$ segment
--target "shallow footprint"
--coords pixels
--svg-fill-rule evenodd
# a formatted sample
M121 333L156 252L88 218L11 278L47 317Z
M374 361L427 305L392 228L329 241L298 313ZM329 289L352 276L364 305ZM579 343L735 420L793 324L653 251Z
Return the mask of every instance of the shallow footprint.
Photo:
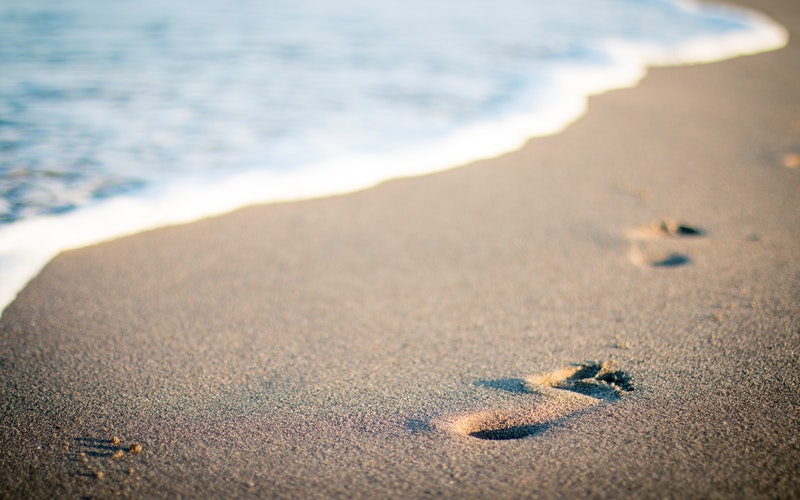
M602 362L588 361L570 367L543 374L517 379L481 380L476 384L487 388L511 392L529 400L527 404L510 408L490 410L460 416L443 422L437 425L459 434L485 440L505 440L525 438L542 432L550 425L575 413L606 401L616 401L623 394L634 389L629 376L617 367L614 361Z
M640 267L657 268L670 268L682 266L691 263L691 259L686 255L679 252L653 246L641 241L632 241L629 252L629 258L632 263Z
M707 233L701 228L682 223L669 218L658 220L644 226L630 230L627 233L630 240L640 240L666 238L674 238L703 236Z
M701 228L678 222L672 219L662 219L647 225L627 231L626 235L631 243L629 254L630 261L640 267L659 268L670 268L682 266L691 263L689 256L682 252L674 250L675 244L671 240L705 236L706 232Z

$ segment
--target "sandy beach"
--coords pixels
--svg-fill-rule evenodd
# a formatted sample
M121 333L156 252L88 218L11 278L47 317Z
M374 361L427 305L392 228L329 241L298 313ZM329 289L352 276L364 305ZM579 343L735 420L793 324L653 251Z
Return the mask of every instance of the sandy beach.
M792 39L785 49L712 64L652 69L641 85L591 98L588 114L561 134L532 140L519 151L438 174L388 182L370 190L331 198L252 207L187 225L164 228L58 255L19 295L0 318L0 497L199 497L710 498L800 498L800 167L800 91L800 3L792 0L734 1L758 9L786 26Z

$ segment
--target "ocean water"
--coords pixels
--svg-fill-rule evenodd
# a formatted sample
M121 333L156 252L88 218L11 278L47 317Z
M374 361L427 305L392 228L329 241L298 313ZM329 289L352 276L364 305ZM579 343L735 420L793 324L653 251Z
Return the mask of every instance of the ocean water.
M558 132L585 112L587 96L610 89L635 85L652 65L703 63L778 48L787 42L785 29L758 13L716 5L664 0L300 0L146 0L111 2L100 0L4 0L0 5L0 310L57 252L159 226L194 220L254 203L315 197L361 189L392 178L433 172L518 148L530 137Z

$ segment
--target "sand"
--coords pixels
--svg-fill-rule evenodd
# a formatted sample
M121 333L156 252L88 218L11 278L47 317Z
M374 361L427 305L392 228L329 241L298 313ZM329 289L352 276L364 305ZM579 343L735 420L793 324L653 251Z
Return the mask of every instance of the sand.
M188 225L165 228L59 255L26 287L0 318L0 496L5 497L343 497L800 497L800 172L792 162L800 149L800 3L790 0L746 1L789 27L793 38L786 49L709 65L654 69L640 86L592 98L588 114L562 134L533 140L520 151L439 174L389 182L363 192L327 199L254 207Z

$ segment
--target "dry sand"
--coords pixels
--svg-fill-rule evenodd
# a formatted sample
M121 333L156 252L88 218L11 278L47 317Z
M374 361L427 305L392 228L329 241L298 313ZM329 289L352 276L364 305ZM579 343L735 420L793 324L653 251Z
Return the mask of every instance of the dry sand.
M589 114L561 135L535 140L518 152L441 174L386 183L374 189L342 197L251 208L193 224L162 229L60 255L7 308L0 323L0 495L4 497L96 496L423 497L800 497L800 171L790 161L800 147L800 2L788 0L747 1L786 25L794 38L787 49L710 65L654 70L636 89L617 91L592 99ZM571 366L589 359L616 364Z

